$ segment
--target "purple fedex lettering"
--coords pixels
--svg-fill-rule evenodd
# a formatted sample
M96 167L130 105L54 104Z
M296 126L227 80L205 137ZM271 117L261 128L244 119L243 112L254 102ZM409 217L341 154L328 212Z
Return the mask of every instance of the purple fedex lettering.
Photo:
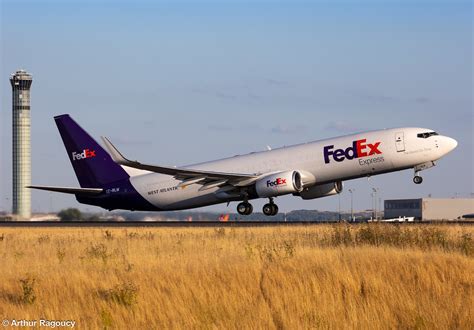
M377 142L373 144L367 143L366 145L366 139L360 139L352 142L352 146L345 149L334 149L334 145L325 146L323 149L324 161L326 164L330 163L330 156L332 156L332 159L337 162L341 162L347 159L351 160L357 158L367 157L376 154L381 154L382 152L378 149L381 143L382 142ZM366 150L367 148L371 149L367 152Z
M350 160L358 157L357 152L357 144L356 142L358 141L353 141L352 147L347 147L349 148L345 149L345 157Z
M334 160L338 162L340 162L344 160L345 158L345 151L342 149L336 149L333 155Z
M323 150L324 160L326 164L330 162L329 157L331 155L334 153L332 150L334 147L334 145L328 145L330 146L325 146Z

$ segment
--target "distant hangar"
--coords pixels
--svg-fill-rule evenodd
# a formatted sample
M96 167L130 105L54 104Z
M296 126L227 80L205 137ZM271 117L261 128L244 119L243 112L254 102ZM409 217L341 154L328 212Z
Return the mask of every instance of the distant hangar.
M437 198L421 198L417 199L404 199L384 200L384 218L396 218L401 216L414 217L418 220L452 220L460 218L464 215L474 213L474 198L453 198L449 199Z

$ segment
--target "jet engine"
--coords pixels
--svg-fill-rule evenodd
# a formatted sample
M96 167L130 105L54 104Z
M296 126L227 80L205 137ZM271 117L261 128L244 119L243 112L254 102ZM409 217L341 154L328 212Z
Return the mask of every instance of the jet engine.
M302 176L299 171L283 171L285 172L280 172L269 175L262 178L257 181L255 186L258 197L273 197L286 194L293 193L298 193L302 191L304 187Z
M315 185L311 187L305 188L301 192L294 194L301 196L302 199L306 200L324 197L333 195L341 193L343 190L343 185L341 181L340 181L319 185Z

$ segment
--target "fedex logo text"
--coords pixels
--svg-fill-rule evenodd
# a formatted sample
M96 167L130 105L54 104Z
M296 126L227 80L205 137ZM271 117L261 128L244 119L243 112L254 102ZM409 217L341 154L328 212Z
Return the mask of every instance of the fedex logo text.
M359 140L353 141L352 146L345 149L334 149L334 145L325 146L323 149L324 160L326 164L330 163L330 155L336 162L340 162L346 159L352 159L366 157L371 156L377 154L383 154L379 149L381 142L376 142L372 144L366 143L366 139Z
M73 161L78 160L95 157L96 156L96 152L95 150L85 149L80 153L74 152L72 154L72 159Z
M286 185L286 179L281 178L277 178L277 179L273 181L267 180L266 184L268 188L269 187L273 187L282 185Z

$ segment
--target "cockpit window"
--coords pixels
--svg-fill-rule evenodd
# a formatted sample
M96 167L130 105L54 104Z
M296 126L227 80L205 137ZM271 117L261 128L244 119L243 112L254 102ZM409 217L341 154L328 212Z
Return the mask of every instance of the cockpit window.
M424 132L426 133L421 133L417 134L417 137L420 138L427 138L431 136L439 135L438 133L434 132Z

